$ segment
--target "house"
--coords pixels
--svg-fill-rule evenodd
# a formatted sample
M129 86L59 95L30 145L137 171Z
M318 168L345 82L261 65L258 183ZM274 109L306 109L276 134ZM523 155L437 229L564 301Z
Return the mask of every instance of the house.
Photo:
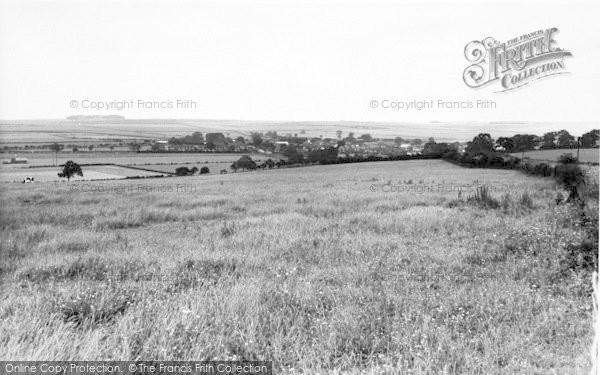
M160 140L155 142L159 151L168 151L169 149L169 142L165 140Z
M287 148L289 146L289 142L285 141L276 141L275 144L275 152L280 152L283 148Z

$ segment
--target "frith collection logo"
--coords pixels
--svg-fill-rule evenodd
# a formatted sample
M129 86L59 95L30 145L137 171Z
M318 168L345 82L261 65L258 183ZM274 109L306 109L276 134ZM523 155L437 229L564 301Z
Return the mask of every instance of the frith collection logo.
M491 37L486 38L481 41L473 41L466 45L464 52L467 60L472 64L465 69L463 79L467 86L474 88L478 88L498 81L501 87L500 92L512 90L523 87L539 79L567 73L564 59L573 55L569 51L559 48L554 38L558 31L557 27L544 30L539 30L511 39L503 44Z

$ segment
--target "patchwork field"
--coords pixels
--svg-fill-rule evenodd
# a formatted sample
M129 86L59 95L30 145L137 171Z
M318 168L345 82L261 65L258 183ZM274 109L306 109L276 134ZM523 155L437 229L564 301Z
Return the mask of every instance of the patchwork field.
M80 164L99 164L104 163L141 166L151 164L204 163L231 163L239 158L244 154L236 153L147 153L125 152L114 153L106 152L80 152L76 153L68 152L58 152L56 160L57 164L62 164L69 160L72 160ZM0 164L0 168L28 168L28 166L47 166L55 164L55 153L45 152L40 153L19 153L19 156L25 157L29 160L27 164ZM265 160L268 158L278 159L283 156L276 154L268 155L247 153L255 160ZM10 154L3 154L2 160L8 160L14 155Z
M70 159L80 164L98 164L103 163L118 164L136 168L126 168L115 165L104 165L82 166L84 177L76 176L72 179L79 180L123 179L127 177L146 177L173 174L178 167L199 168L208 167L211 174L219 174L222 169L232 172L229 167L232 163L240 158L242 154L236 153L232 154L156 153L114 153L93 152L89 153L59 153L56 164L64 163ZM0 182L21 182L27 177L32 177L37 181L45 182L52 181L66 181L66 179L58 178L57 173L61 171L61 167L37 167L55 164L54 153L34 153L25 154L28 160L28 164L0 164ZM269 158L277 160L283 156L276 154L269 155L259 154L249 154L255 162L260 163ZM30 166L37 166L31 169Z
M438 160L367 163L180 178L47 184L3 184L0 256L0 357L15 360L38 359L86 360L101 359L259 359L272 360L277 373L422 374L582 374L590 369L590 347L593 339L591 281L585 274L564 270L565 247L582 239L582 231L570 206L554 202L558 193L565 193L553 180L530 177L516 171L468 169ZM479 186L486 185L499 206L490 208L471 198Z
M118 179L135 176L140 177L146 177L163 175L159 172L154 172L109 165L102 165L98 166L87 166L83 168L83 176L76 175L71 178L72 181L95 180ZM21 182L28 177L33 178L37 182L46 182L59 181L66 182L68 179L58 177L58 173L61 171L61 167L50 167L46 168L16 169L9 170L5 169L0 169L0 182Z

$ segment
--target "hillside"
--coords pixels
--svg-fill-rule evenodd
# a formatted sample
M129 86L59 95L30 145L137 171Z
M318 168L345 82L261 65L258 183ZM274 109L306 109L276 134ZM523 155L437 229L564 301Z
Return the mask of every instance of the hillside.
M592 307L589 279L560 275L565 244L581 238L581 228L573 226L569 207L553 202L560 189L551 179L528 177L516 171L467 169L437 160L353 164L196 177L133 181L82 183L7 185L1 198L3 207L0 281L7 287L0 304L0 353L15 360L35 358L42 352L46 359L78 360L111 359L271 359L277 372L344 373L449 373L544 373L581 374L589 368L588 348L592 341ZM487 208L471 198L482 184L501 205L497 208Z

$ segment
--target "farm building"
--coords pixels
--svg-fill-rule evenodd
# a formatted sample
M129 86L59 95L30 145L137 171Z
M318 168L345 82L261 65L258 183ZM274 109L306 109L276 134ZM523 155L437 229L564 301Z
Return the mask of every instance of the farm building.
M160 151L168 151L169 149L169 142L165 140L158 140L160 141L156 141L155 143Z

